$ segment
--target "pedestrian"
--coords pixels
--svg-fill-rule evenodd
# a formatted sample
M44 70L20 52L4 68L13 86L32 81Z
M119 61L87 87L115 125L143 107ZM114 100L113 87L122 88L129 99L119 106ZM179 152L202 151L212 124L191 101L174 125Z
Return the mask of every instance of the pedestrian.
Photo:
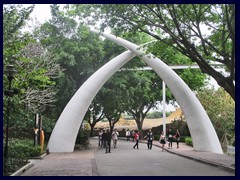
M112 134L113 144L113 148L116 148L117 144L117 142L119 134L117 131L117 129L114 129L113 133Z
M111 135L109 129L107 129L106 136L106 153L110 153L111 149Z
M175 136L176 138L177 148L179 148L180 136L179 130L177 130Z
M171 149L172 149L173 134L170 128L168 131L168 136L167 134L168 140L169 143L168 144L168 149L172 148Z
M134 138L135 132L133 129L131 133L132 140L134 143Z
M102 148L106 148L106 137L107 133L106 135L106 130L103 130L102 137Z
M143 138L147 138L147 146L150 151L152 148L153 134L150 128L149 131L148 131L146 136Z
M160 136L160 144L162 144L162 152L164 150L164 146L166 143L166 139L163 131L162 134Z
M98 139L99 141L98 146L101 147L102 147L102 138L103 130L100 130L98 134Z
M128 128L126 132L127 141L129 141L131 134L130 130Z
M136 142L134 146L132 147L135 149L136 145L138 150L139 135L139 132L137 130L134 134L134 139Z

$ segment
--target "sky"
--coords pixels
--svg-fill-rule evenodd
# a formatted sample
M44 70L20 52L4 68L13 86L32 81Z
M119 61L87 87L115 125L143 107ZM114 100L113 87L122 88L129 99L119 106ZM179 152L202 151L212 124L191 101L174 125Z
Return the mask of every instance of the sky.
M42 23L48 20L49 20L50 16L51 18L50 8L50 4L36 4L34 9L32 13L32 17L37 17L38 20Z
M35 16L40 23L44 23L45 21L49 20L50 16L51 18L50 8L50 4L35 4L35 7L33 11L30 16L31 18L35 18ZM28 4L27 6L29 6Z

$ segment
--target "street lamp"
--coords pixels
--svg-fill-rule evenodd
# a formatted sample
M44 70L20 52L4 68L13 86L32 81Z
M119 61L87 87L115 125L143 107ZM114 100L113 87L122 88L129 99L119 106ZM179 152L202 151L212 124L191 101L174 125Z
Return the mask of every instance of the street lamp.
M4 91L4 93L7 97L8 95L7 110L7 114L6 135L5 150L4 154L5 160L5 164L7 175L8 173L8 142L9 126L10 110L10 97L13 97L15 93L16 95L18 92L18 90L17 89L13 89L11 88L11 84L15 74L16 74L17 71L14 69L13 65L7 65L5 71L5 73L8 79L9 83L8 90Z

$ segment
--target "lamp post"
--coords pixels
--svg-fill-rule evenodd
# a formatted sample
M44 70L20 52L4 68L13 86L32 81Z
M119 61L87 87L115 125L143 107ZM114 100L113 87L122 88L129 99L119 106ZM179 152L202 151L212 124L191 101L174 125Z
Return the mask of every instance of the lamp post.
M5 73L8 79L9 83L8 90L4 91L4 93L7 97L8 95L7 108L7 117L6 121L7 119L6 129L5 148L5 152L4 152L6 173L8 174L8 150L9 144L8 146L9 132L9 127L10 111L10 97L15 96L13 95L18 93L18 90L14 89L11 88L11 84L14 77L14 75L17 71L14 69L13 65L7 65L5 71Z
M163 98L163 128L164 136L166 136L166 86L164 81L162 81L162 82L163 96L162 94Z

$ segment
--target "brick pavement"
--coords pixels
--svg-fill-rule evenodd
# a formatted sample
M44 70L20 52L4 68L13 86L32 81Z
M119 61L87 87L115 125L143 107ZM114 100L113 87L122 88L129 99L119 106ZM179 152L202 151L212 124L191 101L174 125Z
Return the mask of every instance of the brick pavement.
M82 151L76 151L72 153L51 153L45 157L44 156L44 160L38 160L37 162L33 162L34 164L31 168L19 175L24 176L97 176L98 174L96 163L94 157L94 152L97 148L96 146L92 146L91 149Z
M76 151L72 153L51 153L45 157L44 156L44 160L33 161L30 169L27 170L23 168L20 172L16 173L15 172L15 176L21 175L22 176L78 176L98 176L97 166L94 157L94 152L98 147L93 143L91 149L82 151ZM176 148L176 143L173 143L173 148L169 149L165 145L165 151L196 160L209 164L216 166L222 167L228 170L235 172L235 157L219 154L208 152L204 152L194 151L193 147L188 146L184 143L180 143L179 148ZM161 147L160 143L154 140L153 145ZM144 140L139 143L147 143Z
M166 144L164 149L169 152L182 156L196 160L209 164L217 166L219 166L228 170L236 172L235 171L235 157L226 155L224 154L220 154L209 152L205 152L195 151L193 147L186 145L186 143L180 143L178 149L176 143L173 142L173 147L172 149L168 149L168 147ZM161 147L160 143L157 141L153 141L153 144L156 146ZM145 143L146 143L146 141L142 141Z

